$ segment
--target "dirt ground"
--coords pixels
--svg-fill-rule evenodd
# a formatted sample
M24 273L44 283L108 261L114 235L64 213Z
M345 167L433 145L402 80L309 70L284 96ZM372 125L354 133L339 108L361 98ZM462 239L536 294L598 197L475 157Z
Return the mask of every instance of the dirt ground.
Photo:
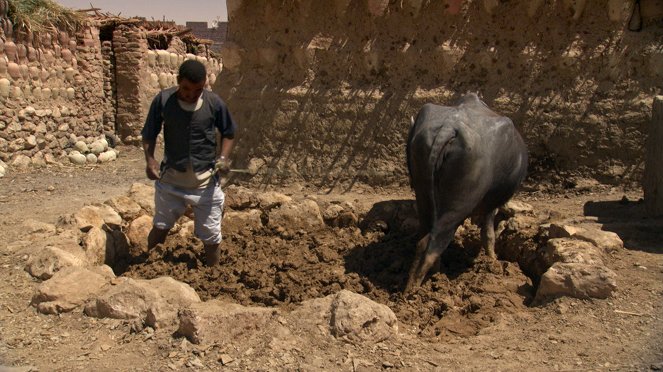
M399 335L375 345L359 345L301 334L307 348L270 345L270 340L254 341L242 336L229 345L198 347L161 330L132 332L132 322L90 318L77 311L58 316L38 314L29 304L38 282L24 271L24 259L11 254L6 245L22 237L22 222L28 218L51 223L85 205L126 193L132 182L146 182L142 155L137 148L122 148L118 161L94 167L61 166L24 173L9 172L0 182L0 272L4 280L0 284L0 366L52 370L168 370L172 369L285 370L519 370L663 370L663 220L644 218L641 192L600 185L580 186L558 191L528 185L516 198L532 205L538 214L596 222L623 238L625 249L610 254L606 265L617 273L618 291L607 300L584 300L564 298L533 307L534 284L515 263L487 261L478 251L477 232L470 228L445 252L442 268L415 293L406 297L401 294L416 240L407 227L377 226L370 228L325 228L315 231L277 232L266 230L250 235L229 233L224 236L224 255L220 267L206 268L200 264L201 248L194 240L171 239L163 250L152 252L146 260L116 267L117 274L148 279L166 274L191 285L205 301L215 297L251 306L273 306L288 311L304 300L322 297L346 288L392 308L399 321ZM325 193L303 187L276 189L294 198L314 196L320 203L351 203L356 206L360 220L368 221L371 212L389 205L410 214L413 194L407 189L377 191L358 187L347 193ZM221 355L229 355L234 361L222 365Z

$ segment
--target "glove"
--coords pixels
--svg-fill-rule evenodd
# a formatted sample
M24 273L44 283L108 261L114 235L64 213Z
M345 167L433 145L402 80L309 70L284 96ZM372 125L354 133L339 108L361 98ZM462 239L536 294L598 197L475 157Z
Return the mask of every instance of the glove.
M222 175L227 175L230 171L230 160L224 157L225 156L220 156L222 157L218 158L215 164L215 172L217 172Z

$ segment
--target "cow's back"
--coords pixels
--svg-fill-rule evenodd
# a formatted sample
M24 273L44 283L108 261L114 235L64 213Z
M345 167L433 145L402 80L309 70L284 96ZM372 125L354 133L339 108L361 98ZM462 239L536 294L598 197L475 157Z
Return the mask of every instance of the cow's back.
M411 184L417 195L417 204L420 211L420 219L424 230L428 228L434 217L433 204L436 210L463 209L468 208L468 202L474 211L495 208L507 201L525 176L527 161L527 151L524 143L511 120L492 111L474 94L468 94L462 98L458 106L443 106L427 104L421 109L411 129L408 142L407 155Z

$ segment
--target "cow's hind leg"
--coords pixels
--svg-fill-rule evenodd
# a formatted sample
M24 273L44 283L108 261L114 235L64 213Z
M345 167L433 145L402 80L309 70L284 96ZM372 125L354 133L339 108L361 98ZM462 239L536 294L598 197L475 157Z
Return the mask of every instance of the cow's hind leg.
M496 259L495 248L495 229L494 222L498 209L495 209L488 212L484 217L482 222L481 231L482 244L487 256L491 258Z
M453 238L453 230L440 234L441 239L433 246L429 245L429 243L432 235L428 234L418 242L415 257L410 270L407 284L405 288L405 293L408 293L421 285L427 273L439 258Z

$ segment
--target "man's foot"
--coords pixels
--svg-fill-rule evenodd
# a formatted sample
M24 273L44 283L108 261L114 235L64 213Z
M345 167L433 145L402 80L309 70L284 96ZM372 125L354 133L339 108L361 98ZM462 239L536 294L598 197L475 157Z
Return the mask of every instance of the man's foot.
M220 246L218 245L206 245L205 248L206 262L206 266L210 266L209 267L218 265L220 261Z

